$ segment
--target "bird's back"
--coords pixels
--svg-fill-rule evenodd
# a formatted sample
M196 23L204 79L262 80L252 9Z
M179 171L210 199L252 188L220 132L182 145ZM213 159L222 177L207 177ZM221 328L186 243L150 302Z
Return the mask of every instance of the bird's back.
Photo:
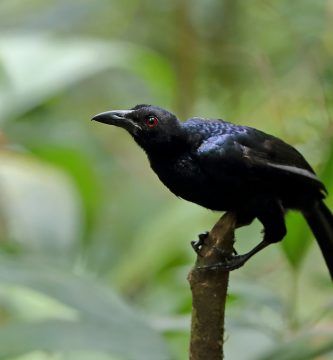
M213 182L221 188L228 187L228 194L233 194L234 198L237 194L244 199L252 193L264 196L274 196L284 198L287 207L299 207L301 202L307 201L307 196L320 198L324 198L325 188L316 176L312 168L300 153L294 148L283 141L271 135L250 127L235 125L226 121L192 118L185 122L183 126L193 144L192 155L199 163L202 171L206 177L206 183L213 187Z

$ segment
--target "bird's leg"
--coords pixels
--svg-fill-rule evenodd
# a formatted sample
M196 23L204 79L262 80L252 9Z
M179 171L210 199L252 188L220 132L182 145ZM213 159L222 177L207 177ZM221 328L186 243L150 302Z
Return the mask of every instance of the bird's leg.
M191 245L195 252L200 256L200 252L209 234L209 232L207 231L198 235L198 240L194 241L191 241Z
M254 255L265 248L272 243L278 242L282 240L286 233L286 228L284 218L284 211L280 203L275 201L269 203L262 207L257 216L259 220L264 226L264 238L260 243L247 253L242 255L236 255L224 258L223 261L213 265L205 267L213 269L216 268L223 269L227 271L234 270L242 266Z
M237 221L236 228L239 228L251 224L255 218L255 216L251 213L245 212L241 212L243 213L238 212L237 215ZM234 247L233 250L233 255L236 255L237 257L238 253L237 251Z
M229 257L225 257L222 262L217 263L213 265L206 266L200 267L202 268L217 269L222 269L227 271L231 271L241 267L254 255L269 245L271 244L263 239L260 243L247 253L246 254L238 255L237 254Z
M256 216L251 212L250 212L244 211L246 212L237 212L236 215L237 219L236 228L239 228L244 226L249 225L252 223Z

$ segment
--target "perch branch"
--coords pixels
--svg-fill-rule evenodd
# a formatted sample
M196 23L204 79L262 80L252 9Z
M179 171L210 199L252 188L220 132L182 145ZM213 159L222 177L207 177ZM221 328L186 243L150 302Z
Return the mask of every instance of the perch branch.
M229 272L216 267L211 266L222 261L224 257L233 254L234 232L236 225L236 216L232 213L225 213L211 230L206 237L197 257L196 264L190 272L188 278L192 293L192 315L191 328L190 351L190 360L219 360L223 359L224 318L228 284Z

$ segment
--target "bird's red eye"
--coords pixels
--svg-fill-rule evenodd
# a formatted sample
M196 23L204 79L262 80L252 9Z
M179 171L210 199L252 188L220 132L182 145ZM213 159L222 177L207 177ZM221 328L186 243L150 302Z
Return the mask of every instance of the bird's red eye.
M150 116L146 118L146 123L149 128L151 128L155 127L158 123L158 118L155 116Z

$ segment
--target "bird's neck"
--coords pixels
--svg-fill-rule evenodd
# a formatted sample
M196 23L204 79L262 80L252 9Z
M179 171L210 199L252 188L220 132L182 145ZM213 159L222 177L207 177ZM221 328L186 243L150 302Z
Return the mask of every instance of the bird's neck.
M150 159L162 159L166 160L168 159L172 160L175 159L188 150L185 142L180 142L172 141L174 142L164 144L159 146L151 146L144 148L145 151Z
M178 137L174 137L170 139L165 139L165 141L156 141L158 142L150 141L146 142L139 139L134 139L138 144L146 153L150 161L150 162L155 161L161 161L161 160L165 161L169 160L171 161L182 155L182 154L188 150L188 144L186 140L182 135Z
M146 152L149 157L152 156L162 157L167 156L176 156L184 151L188 148L188 143L187 134L180 128L173 133L159 134L154 135L145 137L139 136L137 137L133 136L137 144Z

